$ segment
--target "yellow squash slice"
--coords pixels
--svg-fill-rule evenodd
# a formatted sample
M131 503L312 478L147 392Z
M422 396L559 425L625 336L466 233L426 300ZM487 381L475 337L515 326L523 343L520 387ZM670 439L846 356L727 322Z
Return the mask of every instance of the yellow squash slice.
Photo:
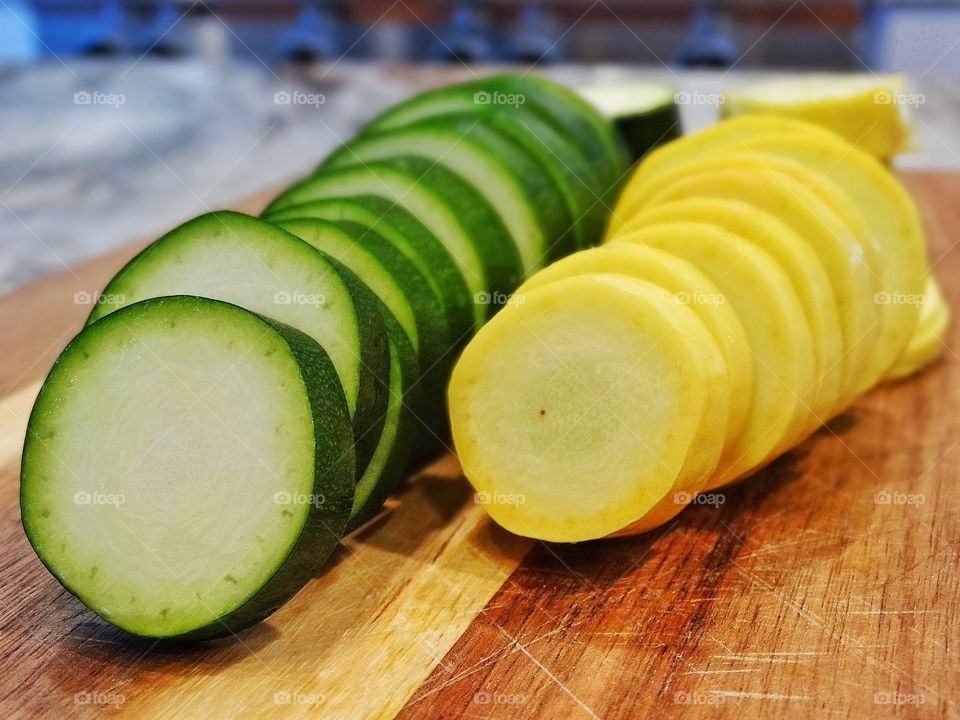
M716 408L723 401L728 407L707 414L690 449L673 494L659 507L647 512L644 528L633 526L635 532L661 524L679 511L715 472L725 448L733 447L743 428L750 410L753 385L753 358L742 324L717 286L691 264L665 251L642 245L621 243L607 245L576 253L552 264L526 281L517 292L519 297L532 290L567 278L590 274L622 275L652 283L670 292L675 302L689 306L704 324L723 356L729 381L723 398L710 402Z
M807 122L774 115L748 115L725 121L694 134L688 135L657 148L646 157L624 186L609 225L610 232L615 231L640 204L639 199L644 193L639 191L657 176L692 162L698 161L721 152L733 152L743 149L748 141L755 136L780 133L799 135L811 132L840 138L829 131Z
M689 176L666 187L651 198L647 208L688 198L717 198L741 201L763 210L778 218L811 246L823 265L832 284L840 318L844 344L843 365L844 388L839 405L844 406L857 396L858 379L871 360L872 342L879 332L874 294L874 276L864 260L862 246L852 235L843 221L826 205L794 179L772 169L757 170L746 173L735 170L721 170Z
M802 76L765 81L728 92L721 110L722 116L729 117L750 114L773 114L803 120L828 128L864 151L881 160L887 160L908 147L912 132L906 102L912 98L905 91L902 76L860 74L854 75L824 74Z
M784 444L798 439L804 429L810 426L814 380L813 343L809 324L788 277L770 255L738 236L708 224L687 222L656 225L621 236L620 240L654 246L668 251L690 262L718 286L742 322L754 356L754 389L752 406L744 430L727 455L728 463L718 469L708 488L730 482L762 465Z
M915 332L905 350L888 374L887 379L901 379L920 371L935 361L946 347L946 334L950 323L951 313L938 282L933 276L929 275L926 282L926 287Z
M788 134L776 134L753 137L746 145L749 151L774 154L804 165L824 180L832 180L854 202L866 223L869 236L876 244L880 259L879 283L875 296L881 333L873 346L872 361L865 372L859 390L863 391L877 383L890 369L912 337L919 313L917 303L910 301L923 293L926 264L925 238L917 210L910 196L890 172L875 159L846 142L827 133L807 133L800 137Z
M818 425L826 420L838 405L843 391L843 339L834 291L823 265L812 248L786 225L770 214L740 201L708 198L692 198L651 207L634 216L622 230L623 234L662 223L687 221L712 224L739 236L767 252L786 273L802 305L811 328L817 369L817 387L814 404L817 414L814 420Z
M705 413L711 412L709 397L719 395L707 386L728 383L724 360L706 328L689 307L676 303L669 292L651 284L621 276L587 275L553 282L516 298L476 334L453 371L448 393L452 432L463 470L494 520L516 534L547 540L573 542L602 537L629 528L671 494Z

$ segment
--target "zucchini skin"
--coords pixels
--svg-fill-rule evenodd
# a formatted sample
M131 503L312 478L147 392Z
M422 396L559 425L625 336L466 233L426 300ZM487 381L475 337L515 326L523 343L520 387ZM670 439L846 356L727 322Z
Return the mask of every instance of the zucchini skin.
M371 492L358 506L355 501L353 510L346 529L348 533L358 528L378 514L386 498L399 486L411 464L438 454L438 450L428 433L436 432L418 416L416 408L422 405L423 395L417 386L418 369L416 352L403 330L385 307L388 316L384 318L388 334L396 351L398 368L402 390L402 405L397 422L397 430L389 455Z
M487 279L487 291L494 298L507 298L522 281L524 272L519 253L508 230L494 208L468 184L453 172L438 164L416 157L398 157L387 162L392 166L399 168L419 178L419 182L429 184L437 195L444 199L456 214L468 237L474 244L483 264ZM493 301L489 306L488 318L492 316L500 307Z
M661 145L678 138L682 135L682 130L679 109L674 103L644 112L627 114L613 118L613 123L623 140L633 161L638 162L650 152Z
M523 269L519 254L508 231L500 217L485 199L453 172L422 158L401 155L388 161L383 160L350 167L326 171L301 180L272 201L265 214L272 218L278 210L325 196L319 189L334 186L341 176L350 177L355 173L369 173L371 178L377 178L377 173L393 173L425 189L440 204L444 205L456 219L467 242L471 245L483 272L483 292L494 298L507 298L523 277ZM499 307L491 302L481 316L485 319L491 317Z
M350 296L357 324L359 344L358 355L364 361L359 363L356 405L354 420L357 449L357 478L361 476L374 451L382 426L385 399L379 391L379 381L377 375L385 373L389 362L386 332L380 313L361 291L358 299L358 282L349 283L341 276ZM166 244L185 234L196 233L201 236L208 234L219 236L228 231L239 238L245 233L262 233L265 229L307 246L301 239L276 226L258 218L231 211L218 211L197 217L175 228L146 247L125 265L110 281L105 292L109 295L113 284L142 262L163 251ZM86 322L88 325L103 318L105 306L95 304Z
M403 396L403 405L398 422L398 431L388 458L373 490L350 520L350 527L354 528L373 515L402 477L414 452L413 448L420 443L426 423L420 419L426 415L424 404L426 399L418 383L419 371L417 352L391 311L363 282L355 273L334 258L324 254L327 260L356 291L366 305L376 310L385 329L385 334L397 349ZM388 348L387 363L384 370L376 376L376 391L384 397L384 411L379 419L376 435L370 431L369 435L374 451L380 442L383 431L387 405L390 401L390 361Z
M265 619L300 590L323 566L344 535L353 497L356 473L352 425L346 399L333 364L326 352L316 341L298 330L224 302L191 296L175 296L149 299L128 306L108 315L89 326L70 342L58 358L41 388L29 418L23 452L20 493L21 521L28 540L41 561L66 590L85 603L82 590L72 586L48 563L31 529L31 510L25 489L32 481L27 458L35 441L42 436L42 401L60 379L55 372L79 343L108 332L112 325L126 322L125 316L153 306L181 305L191 309L200 306L224 307L256 318L282 339L294 360L307 393L314 421L314 492L324 497L324 503L311 503L307 519L296 542L269 580L238 608L192 631L172 636L150 635L123 628L132 635L170 640L208 640L232 635ZM91 605L86 606L108 622L114 622Z
M390 108L370 122L361 133L377 129L404 124L408 115L416 116L417 109L437 99L456 98L464 102L464 107L479 114L491 112L511 112L515 108L530 109L564 136L573 139L585 157L598 171L601 185L595 189L606 205L612 207L630 165L627 149L611 124L598 111L571 89L552 81L520 74L501 74L440 88L423 93ZM508 97L524 98L518 105L505 105L490 101L496 92Z
M440 301L448 323L453 348L462 347L473 333L475 327L472 295L450 252L431 231L409 212L386 199L372 195L361 195L339 198L326 198L288 206L278 210L264 213L263 218L270 222L307 217L340 222L354 222L379 233L394 246L402 245L419 260L417 264L427 277Z
M484 155L499 167L499 171L513 181L530 213L535 218L543 239L541 250L541 265L570 253L576 249L572 212L564 201L563 194L554 178L524 144L479 119L476 115L462 112L426 118L401 127L363 134L334 151L317 169L347 166L363 162L363 146L393 141L397 155L405 154L403 148L405 139L440 138L452 147L469 144L477 155ZM422 155L427 159L445 166L444 155L438 158ZM451 167L466 182L471 183L470 178ZM478 183L472 183L480 191Z
M317 251L338 273L346 285L353 301L360 331L360 343L361 371L356 414L353 419L357 464L356 479L360 478L367 467L375 451L383 426L386 404L389 400L387 386L390 360L386 326L375 296L354 274L325 254Z
M354 242L367 248L404 291L415 315L419 334L419 352L415 352L409 340L405 343L414 354L417 369L414 383L421 385L422 402L417 405L423 409L425 424L438 430L443 428L446 418L442 398L455 359L449 329L441 308L435 304L425 280L419 270L398 250L377 233L353 222L338 222L338 226L353 238ZM391 326L398 321L389 311L385 317L388 336L393 337Z

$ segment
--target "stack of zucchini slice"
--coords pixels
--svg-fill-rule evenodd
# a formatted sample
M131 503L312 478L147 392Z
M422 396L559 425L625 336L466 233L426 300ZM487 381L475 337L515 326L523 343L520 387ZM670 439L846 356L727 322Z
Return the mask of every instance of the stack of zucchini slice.
M883 379L909 374L936 356L950 315L936 284L928 274L923 231L913 201L885 166L833 132L796 119L747 114L662 146L641 163L618 200L604 246L573 254L528 279L517 292L517 301L486 325L467 347L453 373L449 393L453 438L465 472L498 522L516 533L548 540L575 541L647 530L669 520L696 496L749 474L797 444Z
M235 632L269 615L319 571L342 536L374 515L411 463L428 459L447 443L445 389L453 363L467 340L505 304L520 282L553 260L601 240L611 204L630 161L612 125L572 91L547 81L515 75L503 75L426 92L382 114L308 176L274 199L261 218L218 211L189 221L149 245L109 282L81 334L63 352L41 389L29 423L22 468L21 503L25 531L40 558L63 585L103 618L133 633L155 637L211 638Z

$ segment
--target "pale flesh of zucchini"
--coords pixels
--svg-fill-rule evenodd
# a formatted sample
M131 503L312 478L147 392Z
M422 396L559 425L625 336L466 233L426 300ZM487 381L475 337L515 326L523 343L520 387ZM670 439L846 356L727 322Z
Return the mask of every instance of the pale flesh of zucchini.
M563 279L532 291L506 307L477 334L455 368L448 393L453 436L464 471L495 521L516 534L548 540L573 542L602 537L634 524L671 494L706 407L704 351L720 355L706 330L691 309L677 304L663 288L625 278L618 282L600 274Z
M277 326L233 305L198 298L173 297L150 300L123 309L91 325L68 346L44 384L31 417L24 452L20 499L25 529L35 549L53 574L91 609L128 632L153 637L212 637L230 634L267 616L311 578L340 540L353 496L354 472L351 422L333 366L318 344L298 331Z
M487 199L500 215L513 238L527 274L531 274L543 265L548 253L548 240L524 188L505 164L458 132L441 133L428 131L420 133L405 128L364 137L353 142L338 154L338 162L331 167L389 159L399 155L416 155L444 165L456 173Z

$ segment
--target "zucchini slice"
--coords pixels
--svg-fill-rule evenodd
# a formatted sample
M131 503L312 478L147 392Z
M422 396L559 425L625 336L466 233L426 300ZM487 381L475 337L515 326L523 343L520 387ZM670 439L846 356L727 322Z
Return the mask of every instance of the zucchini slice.
M397 323L388 321L387 326L389 338L390 368L388 379L388 400L382 428L376 447L366 469L357 482L352 505L347 531L351 531L361 526L379 511L384 501L402 480L412 458L417 455L418 443L423 436L417 431L421 424L417 422L413 408L418 402L419 395L415 389L417 373L416 355L406 336Z
M443 394L454 361L446 320L425 279L414 264L376 232L354 223L328 221L311 218L277 221L277 226L304 240L346 268L373 292L390 314L389 323L395 321L405 334L416 355L414 376L408 384L406 392L416 391L424 402L415 404L424 431L444 436L443 427L446 423Z
M823 265L812 248L786 225L770 214L739 201L707 198L692 198L649 208L632 217L622 230L623 234L662 223L689 221L714 225L735 234L767 252L787 274L804 310L811 327L817 371L817 387L814 404L819 413L813 420L819 425L826 421L839 406L844 384L842 357L844 349L837 303L831 283Z
M576 245L570 214L556 185L537 160L514 141L482 123L481 118L464 114L424 120L398 128L365 134L342 146L325 160L321 169L343 167L401 156L413 155L447 167L485 198L498 213L511 234L524 266L525 274L530 275L547 262L572 252Z
M191 294L229 302L292 326L318 341L328 352L340 378L354 423L357 446L357 477L363 474L378 441L386 409L389 366L388 340L381 315L358 286L342 276L322 254L298 238L266 222L237 213L219 211L196 218L167 233L134 258L110 282L104 292L113 302L96 304L87 323L93 323L116 309L151 297Z
M339 543L350 510L355 478L352 424L338 375L324 348L303 333L228 304L196 297L165 297L130 305L87 327L63 352L43 385L29 420L22 465L21 506L25 533L41 559L59 581L93 611L124 630L141 636L204 639L232 634L268 616L309 581Z
M597 190L606 203L612 206L624 175L629 166L627 151L611 124L594 108L570 88L546 80L526 75L504 74L444 87L422 93L392 107L369 123L363 132L406 125L424 118L456 112L470 112L485 115L490 112L508 113L514 110L527 110L534 113L581 149L583 155L598 171L602 185Z
M520 282L523 272L520 257L506 228L497 214L481 196L451 171L420 158L407 157L321 172L298 183L276 198L267 209L270 213L290 205L328 197L373 194L396 203L414 215L442 241L454 258L474 296L476 322L480 324L495 312Z
M574 254L549 266L525 282L517 292L518 299L533 290L565 278L588 274L609 274L623 275L659 286L672 294L676 302L690 307L705 326L722 354L730 387L728 409L722 413L713 413L709 420L710 427L699 431L704 438L711 437L710 430L725 429L727 433L721 434L720 447L733 448L742 432L751 409L753 389L754 361L751 348L742 323L717 286L692 264L664 250L634 243L611 243ZM710 443L705 439L694 443L698 447L709 447ZM718 462L715 458L709 472L713 472ZM698 473L688 473L693 478Z
M264 219L273 222L298 218L313 217L319 219L354 223L374 231L388 241L414 263L429 283L447 319L454 347L460 347L474 332L474 302L469 288L449 251L421 222L401 207L381 198L369 195L340 198L330 198L293 205L264 214Z
M802 184L787 175L772 168L758 168L747 172L731 169L694 174L672 183L653 196L647 204L648 208L675 201L693 198L714 198L740 201L762 210L778 218L811 246L823 265L832 284L838 307L844 344L843 367L844 385L838 409L846 406L859 394L864 370L869 362L872 343L879 331L876 308L873 299L875 277L864 259L863 245L859 243L842 219L813 193L807 192Z
M601 240L614 199L603 193L606 183L601 172L587 159L572 141L534 113L524 111L520 109L506 113L491 112L483 115L483 123L514 139L538 159L559 189L572 218L577 247L581 249L598 244Z
M425 277L411 261L378 233L361 225L347 221L336 222L307 217L273 221L276 226L300 238L348 268L385 304L406 334L422 361L424 372L439 362L447 352L451 342L445 316Z
M675 302L672 295L660 287L621 276L587 275L560 280L532 290L492 319L468 345L455 368L449 390L452 432L463 470L494 520L514 533L545 540L575 542L601 537L627 529L671 496L707 407L707 382L726 382L725 374L710 378L705 369L724 365L714 342L691 309Z
M421 426L429 433L435 432L418 421L417 411L425 397L418 387L419 373L417 353L402 327L386 304L352 270L325 253L321 253L347 282L354 292L366 306L376 307L383 320L388 340L389 368L385 381L381 380L381 393L387 396L382 423L371 457L357 483L347 530L351 531L370 519L380 508L383 502L400 481L411 460L422 445ZM431 442L427 447L431 450L436 446Z
M728 456L728 464L719 468L709 487L715 487L732 481L756 469L789 444L794 444L810 423L815 372L810 328L799 300L786 275L769 254L736 235L703 223L677 222L649 227L618 237L622 241L652 245L689 261L716 284L743 323L755 359L753 403L745 427Z
M584 87L578 92L616 127L624 141L634 162L640 160L657 147L679 137L682 133L680 114L676 102L674 89L666 85L647 82L625 82L616 84Z

